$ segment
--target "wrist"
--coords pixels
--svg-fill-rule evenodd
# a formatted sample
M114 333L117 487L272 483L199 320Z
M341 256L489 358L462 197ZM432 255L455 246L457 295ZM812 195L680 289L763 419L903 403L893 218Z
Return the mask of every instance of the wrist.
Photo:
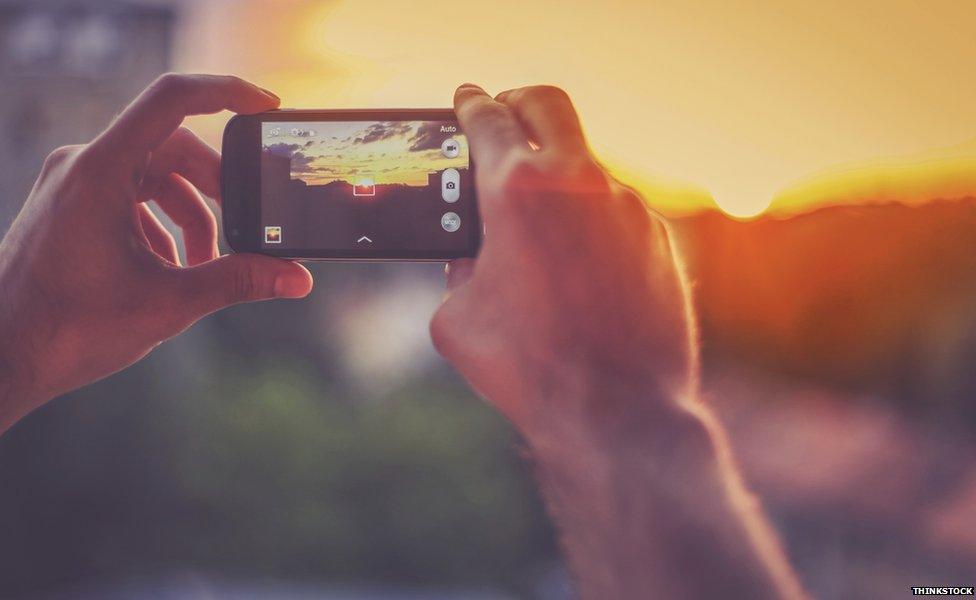
M547 509L561 533L561 541L570 569L576 576L582 597L633 597L635 591L656 584L668 596L679 596L680 590L667 587L673 565L669 556L660 554L660 548L682 548L684 536L700 539L704 530L714 539L726 539L727 522L733 522L708 423L677 399L666 397L657 389L616 382L594 392L580 392L587 400L571 400L591 406L584 415L571 417L563 411L529 433L524 431L528 454ZM598 579L588 564L596 556L604 557L607 567Z
M713 500L724 496L721 457L721 435L716 435L716 425L707 408L695 399L680 395L646 376L626 377L618 371L573 369L555 382L535 390L540 394L532 404L537 407L532 416L518 423L537 477L552 504L575 504L583 488L595 503L590 509L597 510L615 503L623 481L629 481L648 501L675 506L698 504L703 493Z
M18 332L12 325L17 319L11 316L8 311L2 311L6 314L0 314L0 435L17 421L53 396L46 393L40 379L40 369L37 362L31 357L29 350L33 345L28 337Z
M31 378L12 361L0 349L0 435L4 432L43 401L37 391L30 383Z
M597 389L580 388L567 404L590 407L580 413L557 411L546 425L524 433L543 499L561 534L560 539L571 571L577 576L581 597L634 597L636 592L656 586L667 596L711 597L727 589L753 590L752 598L804 596L754 497L745 490L734 469L723 432L709 410L697 401L665 394L658 387L631 382L616 382ZM699 581L676 580L673 575L687 568L681 557L694 556L708 576ZM606 568L596 572L590 567L597 556L606 561Z
M523 361L524 369L514 398L506 404L518 407L518 413L510 416L531 446L545 445L550 439L557 444L566 439L584 440L596 450L602 447L619 448L633 440L643 442L659 433L671 437L684 430L683 439L695 439L702 445L708 438L691 382L696 379L685 361L676 369L654 369L654 359L608 360L604 357L550 356L543 360Z
M534 461L554 478L570 480L581 475L580 462L587 462L585 470L591 475L604 473L611 481L623 470L652 484L666 481L671 490L676 476L685 481L716 480L719 469L719 451L714 422L707 408L693 400L672 395L656 386L618 380L598 388L580 387L546 403L548 408L520 429Z

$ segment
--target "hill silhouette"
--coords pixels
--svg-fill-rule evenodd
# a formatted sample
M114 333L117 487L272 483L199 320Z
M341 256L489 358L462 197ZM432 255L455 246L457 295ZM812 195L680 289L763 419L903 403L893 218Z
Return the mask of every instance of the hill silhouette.
M828 207L785 219L768 217L742 223L712 211L672 222L693 283L707 360L743 360L780 373L881 392L901 400L904 405L944 403L948 411L973 404L969 400L976 392L976 309L976 197L910 207L899 204Z
M475 223L472 203L462 199L474 197L468 169L459 169L462 202L448 203L441 198L441 171L429 172L427 185L415 186L404 184L376 184L373 196L355 196L351 182L339 180L319 185L310 185L300 179L292 178L290 158L264 151L262 158L262 194L267 198L262 207L262 223L282 227L283 246L295 249L338 249L356 247L356 240L365 235L372 240L371 249L459 250L468 246L465 223ZM457 212L462 222L461 232L446 233L441 226L441 216L448 211Z

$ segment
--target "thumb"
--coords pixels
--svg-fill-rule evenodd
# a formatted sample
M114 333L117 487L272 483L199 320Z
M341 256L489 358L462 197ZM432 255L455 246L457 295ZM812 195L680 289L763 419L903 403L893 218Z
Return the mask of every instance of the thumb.
M255 254L230 254L184 270L182 274L186 281L188 297L193 298L197 309L206 314L234 304L276 298L302 298L309 294L313 286L312 276L306 268L296 262Z

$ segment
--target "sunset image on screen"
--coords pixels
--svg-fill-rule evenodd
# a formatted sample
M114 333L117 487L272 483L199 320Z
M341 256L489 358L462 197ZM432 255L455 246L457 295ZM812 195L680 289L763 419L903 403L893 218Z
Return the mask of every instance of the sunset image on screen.
M273 227L278 237L264 239L264 247L291 249L329 248L336 249L376 249L397 248L451 251L457 252L466 247L477 220L467 143L454 121L306 121L302 122L266 122L262 124L261 192L261 215L265 227ZM458 215L458 221L444 227L442 220L448 212Z
M272 155L289 159L291 178L302 181L309 186L319 186L337 182L353 184L355 196L375 196L374 186L391 185L427 186L429 174L449 168L465 168L468 161L464 136L458 133L456 124L436 121L352 121L320 123L264 123L262 140L264 151ZM446 157L441 145L448 139L454 139L463 150L452 158Z

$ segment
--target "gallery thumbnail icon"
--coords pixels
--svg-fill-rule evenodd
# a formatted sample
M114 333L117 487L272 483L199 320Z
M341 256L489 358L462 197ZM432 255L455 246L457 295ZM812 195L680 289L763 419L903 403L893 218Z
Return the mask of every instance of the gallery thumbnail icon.
M264 229L264 239L266 244L279 244L282 240L282 226L266 226Z

